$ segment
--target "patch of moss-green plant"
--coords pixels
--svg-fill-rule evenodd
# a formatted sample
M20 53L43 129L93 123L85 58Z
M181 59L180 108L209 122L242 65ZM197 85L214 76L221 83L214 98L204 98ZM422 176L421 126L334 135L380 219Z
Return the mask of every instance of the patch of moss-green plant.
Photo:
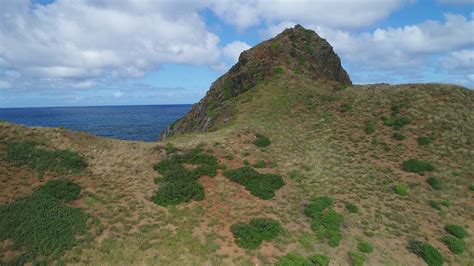
M375 132L375 123L372 121L367 121L365 124L365 131L367 134L371 134Z
M34 142L9 142L6 147L5 158L6 161L18 166L22 166L25 165L38 172L41 176L47 172L53 172L61 175L71 173L77 174L83 171L87 166L87 162L81 155L69 150L56 150L52 151L40 148L38 144Z
M406 137L406 136L399 132L394 132L392 136L394 140L395 139L401 141L407 138Z
M358 207L355 205L351 203L347 203L346 202L345 207L350 213L357 213L358 211Z
M435 176L431 176L426 179L426 180L429 185L434 189L439 190L442 188L442 185L438 178L434 177Z
M153 166L155 170L162 175L162 178L154 180L160 186L152 198L152 201L162 206L175 205L193 200L199 201L204 199L204 189L197 179L201 176L207 175L210 176L214 176L217 174L218 162L217 158L211 155L203 153L201 149L198 148L182 154L176 154L168 158L162 160ZM188 169L183 166L183 164L191 164L196 166L192 169Z
M248 223L236 223L231 226L231 231L233 234L236 244L241 247L247 249L255 249L259 247L264 240L268 241L272 240L278 236L282 231L281 226L279 222L271 219L261 218L254 218Z
M231 181L236 182L242 185L253 195L258 197L262 199L270 199L274 197L277 190L284 186L284 182L281 176L274 174L261 174L256 171L250 167L246 166L244 167L224 172L224 176L228 177Z
M278 266L312 266L313 264L302 256L294 253L289 253L279 258L278 262L275 264Z
M304 212L308 217L312 218L311 227L320 239L327 239L329 245L333 247L337 247L340 243L342 236L340 231L340 227L343 221L343 216L332 209L333 200L328 197L324 196L322 197L314 198L308 205L305 209Z
M373 251L373 247L369 242L363 241L359 241L357 247L357 248L360 252L367 253L372 253Z
M260 160L252 166L255 168L265 168L266 166L266 162L264 160Z
M441 210L442 209L441 206L438 201L432 200L428 200L428 204L433 208L437 210Z
M418 143L420 146L424 146L429 145L432 141L429 137L425 136L419 136L417 139Z
M177 150L178 149L171 144L172 143L167 143L165 146L165 151L167 155L169 155L175 153Z
M389 117L391 118L383 117L381 118L385 126L393 127L393 128L398 130L407 125L411 123L411 119L405 116L400 116L402 117Z
M310 256L306 259L312 264L310 265L317 266L328 266L330 262L330 258L328 256L321 254L314 254Z
M465 248L465 244L464 240L463 240L451 235L446 235L441 238L441 241L446 244L450 251L455 254L460 254L464 252Z
M283 74L284 73L284 69L281 67L278 67L274 68L274 73L277 74Z
M466 237L467 236L467 232L466 231L462 226L454 224L446 224L444 228L446 232L460 239L462 239Z
M352 104L348 103L345 103L341 105L339 111L342 113L350 112L351 111L353 107L352 108Z
M436 248L429 244L424 242L413 240L411 240L408 245L408 249L415 254L423 259L428 265L429 266L439 266L443 265L444 261L444 259Z
M474 191L474 185L470 185L469 188L470 191Z
M394 192L399 195L402 196L407 196L409 194L409 190L407 186L403 184L398 184L394 186Z
M403 170L414 173L423 173L428 171L432 171L435 169L431 162L422 160L414 159L410 159L403 162L402 165Z
M64 252L72 247L77 243L76 236L84 234L87 228L87 222L90 217L83 210L66 205L65 202L76 199L79 195L78 186L71 182L67 181L63 181L51 180L34 192L30 197L0 206L0 241L10 239L12 242L12 247L22 253L5 263L13 265L22 265L28 262L42 261L46 264L60 258ZM62 191L63 187L66 191Z
M269 146L271 143L270 139L262 134L257 133L255 141L253 142L257 147L261 147L261 148Z
M363 266L365 261L365 257L363 253L357 252L350 252L348 253L350 262L352 266Z

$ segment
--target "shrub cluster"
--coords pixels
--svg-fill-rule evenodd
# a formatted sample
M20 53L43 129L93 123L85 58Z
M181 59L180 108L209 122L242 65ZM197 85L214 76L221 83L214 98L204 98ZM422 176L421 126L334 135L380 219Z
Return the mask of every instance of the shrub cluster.
M35 261L35 258L40 257L47 261L51 261L60 258L65 250L69 249L76 244L76 235L85 234L87 227L87 222L90 216L78 208L72 208L64 203L78 198L80 190L80 187L72 182L64 180L53 180L48 182L33 193L31 196L21 200L0 206L0 241L11 239L13 243L13 247L19 249L22 253L11 260L7 264L16 265L21 265L31 261Z
M241 247L247 249L255 249L259 247L264 240L270 241L277 237L282 231L282 228L279 222L271 219L261 218L254 218L248 223L236 223L231 226L231 231L233 234L236 244Z
M418 142L420 146L424 146L429 145L432 141L429 137L425 136L419 136L417 139Z
M328 256L320 254L314 254L306 258L297 254L293 253L289 253L279 258L278 262L275 264L278 266L328 266L330 261L330 259Z
M408 249L415 254L420 257L430 266L439 266L443 265L443 258L437 249L431 245L427 243L419 241L413 240L409 242L409 244Z
M254 145L258 146L256 147L261 147L261 148L269 146L271 143L270 139L267 137L261 134L257 133L256 136L256 140L255 138Z
M358 250L365 253L372 253L373 251L373 247L369 242L363 241L359 241L357 247Z
M434 189L439 190L442 188L442 185L438 178L434 177L435 176L431 176L426 179L426 180L429 185Z
M357 206L351 203L346 203L345 206L347 210L351 213L357 213L359 209L358 208Z
M305 215L312 218L311 227L318 237L322 239L328 239L330 247L337 247L340 243L341 237L340 227L343 221L343 216L332 209L331 207L333 204L333 199L325 196L321 197L314 198L304 210Z
M41 175L49 171L59 174L75 173L79 173L87 167L87 162L82 156L74 152L67 150L59 150L51 151L37 147L38 144L34 142L9 142L6 148L5 160L19 166L25 165L35 170Z
M454 224L447 224L444 228L446 232L447 232L452 235L447 235L441 238L441 241L446 244L452 253L456 254L460 254L464 252L465 248L465 243L463 239L467 236L467 234L466 230L462 227L458 225Z
M407 186L403 184L398 184L394 186L394 192L399 195L402 196L407 196L409 194L409 190Z
M365 257L363 253L359 252L349 252L350 265L355 266L363 266L365 261Z
M394 132L392 136L393 138L400 141L406 139L406 136L399 132Z
M462 227L458 225L454 224L446 224L444 228L448 233L460 239L466 238L467 234L466 230Z
M162 175L162 179L157 180L159 187L152 199L153 202L163 206L175 205L193 200L204 200L204 189L197 179L201 176L205 175L214 176L217 174L218 160L214 156L203 153L201 149L195 149L189 152L181 154L175 154L168 158L162 160L158 163L154 165L154 169ZM196 165L195 169L189 170L182 165L186 163L189 164Z
M367 121L365 124L365 131L367 134L371 134L375 132L375 123L372 121Z
M244 167L224 172L224 175L229 178L233 181L238 183L242 185L253 195L258 197L262 199L272 199L275 195L275 191L279 189L284 186L284 182L281 176L274 174L261 174L250 167L244 165Z
M351 111L353 107L352 104L348 103L345 103L340 106L340 110L338 110L342 113L345 113Z
M403 170L414 173L422 173L428 171L432 171L435 169L431 162L415 159L410 159L403 162L402 165Z

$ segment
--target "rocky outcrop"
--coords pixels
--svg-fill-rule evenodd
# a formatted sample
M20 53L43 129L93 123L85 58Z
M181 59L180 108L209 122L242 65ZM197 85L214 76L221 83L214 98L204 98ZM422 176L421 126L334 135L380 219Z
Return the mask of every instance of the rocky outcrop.
M340 59L326 40L318 36L315 32L297 25L293 28L287 29L272 39L265 41L246 51L242 52L237 63L225 74L216 80L211 86L205 97L192 107L191 111L184 117L176 121L160 135L160 139L187 132L208 131L221 127L231 120L232 114L229 106L233 98L246 91L252 89L255 85L276 75L280 75L290 71L317 80L327 80L336 81L342 84L352 84L348 74L341 65Z

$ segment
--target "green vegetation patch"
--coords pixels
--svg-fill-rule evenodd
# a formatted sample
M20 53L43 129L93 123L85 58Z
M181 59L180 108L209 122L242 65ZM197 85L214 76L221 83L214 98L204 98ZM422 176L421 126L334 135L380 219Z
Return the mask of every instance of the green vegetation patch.
M191 151L181 154L175 154L168 158L162 160L158 163L154 165L154 169L160 173L163 178L156 180L159 187L152 199L153 202L162 206L175 205L193 200L199 201L204 199L204 189L197 179L201 176L207 175L210 176L214 176L217 174L218 162L217 158L211 155L203 153L202 149L195 149ZM184 167L184 164L190 164L195 166L194 168L190 169Z
M395 184L394 191L395 193L401 196L407 196L409 194L409 190L407 186L403 184L397 184L396 186Z
M236 244L241 247L247 249L255 249L259 247L264 240L269 241L274 239L282 232L282 228L279 222L271 219L263 218L254 218L248 223L236 223L231 226L231 231L233 234Z
M464 252L465 248L465 244L464 240L458 238L454 236L448 235L441 237L441 241L446 244L451 252L455 254L460 254Z
M363 253L359 252L348 252L349 256L350 262L352 266L363 266L365 261L365 257Z
M52 151L40 148L38 144L34 142L9 142L6 147L5 160L18 166L23 166L25 165L36 171L41 175L47 172L53 172L60 174L74 173L75 174L79 173L87 167L87 162L81 155L69 150L56 150Z
M11 239L13 249L19 250L23 253L15 257L7 263L14 265L21 265L27 262L34 261L36 257L42 257L45 261L49 261L60 258L64 252L74 246L77 243L76 236L86 233L87 227L87 222L90 216L80 209L68 206L64 202L76 199L79 195L80 187L72 182L63 180L51 180L34 192L31 196L24 199L0 206L0 241Z
M342 113L350 112L353 108L352 104L348 103L345 103L341 105L339 111Z
M365 124L365 131L367 134L371 134L375 132L375 123L372 121L367 121Z
M276 174L261 174L250 167L244 165L244 167L224 172L224 176L228 177L233 181L238 183L242 185L253 195L265 200L273 198L275 195L275 191L276 191L285 185L285 184L281 176Z
M415 254L420 257L430 266L442 266L444 261L443 258L437 249L431 245L427 243L419 241L413 240L409 242L409 244L408 249Z
M369 242L363 241L359 241L357 247L357 249L361 252L368 253L372 253L373 251L373 247Z
M434 177L435 176L431 176L426 179L426 180L429 185L434 189L439 190L442 188L442 185L438 178Z
M427 171L432 171L435 169L431 162L422 160L414 159L410 159L403 162L402 165L403 170L414 173L423 173Z
M406 136L399 132L394 132L392 136L394 140L395 139L401 141L407 138L406 137Z
M467 232L466 231L462 226L454 224L446 224L444 228L446 232L460 239L462 239L466 237L467 236Z
M332 209L331 207L333 204L333 199L325 196L319 197L313 199L304 210L305 215L306 215L312 219L311 227L320 239L327 239L330 246L337 247L340 243L341 237L340 227L344 221L343 216Z
M425 136L419 136L417 139L418 143L420 146L424 146L429 145L432 141L429 137Z
M309 258L304 258L303 256L293 253L289 253L279 258L278 262L275 264L278 266L328 266L330 262L330 258L328 256L320 254L314 254L308 257Z
M350 213L357 213L359 210L357 206L351 203L347 203L346 202L345 207Z
M257 147L261 147L261 148L269 146L271 143L270 139L262 134L258 133L257 132L255 141L253 142Z
M389 118L385 117L383 117L381 118L385 126L393 127L393 128L398 130L407 125L411 123L411 119L405 116L397 117L393 117L393 116Z

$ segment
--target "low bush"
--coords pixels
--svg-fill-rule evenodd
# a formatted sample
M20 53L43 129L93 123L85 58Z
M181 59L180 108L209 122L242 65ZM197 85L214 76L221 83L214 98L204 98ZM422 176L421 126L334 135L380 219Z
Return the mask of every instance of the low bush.
M203 153L202 149L194 149L194 150L181 154L175 154L168 158L162 160L158 163L154 165L154 169L161 174L162 178L156 179L155 180L159 187L152 199L154 203L164 206L175 205L193 200L199 201L204 199L204 187L196 180L202 175L214 176L217 174L218 162L217 158L211 155ZM182 164L191 164L197 166L190 170L186 169Z
M341 113L345 113L351 111L353 107L352 108L352 104L348 103L345 103L341 105L339 110Z
M254 142L253 142L257 147L261 147L261 148L269 146L271 143L270 139L267 137L263 135L258 133L257 135L256 133L256 138Z
M397 117L393 117L393 116L390 118L382 117L382 122L383 120L384 125L391 127L398 130L407 125L411 123L411 119L405 116Z
M252 166L255 168L265 168L266 166L266 162L264 160L260 160Z
M279 222L271 219L261 218L254 218L248 223L236 223L231 226L231 231L233 234L236 244L241 247L247 249L255 249L259 247L264 240L268 241L272 240L278 236L282 232L282 228Z
M402 184L399 184L395 185L394 189L395 193L401 196L407 196L409 194L409 190L407 186Z
M349 256L350 262L352 266L363 266L365 261L365 258L363 253L357 252L349 252Z
M79 194L78 186L73 183L68 181L53 180L47 182L44 186L34 192L31 196L24 199L0 206L0 242L9 239L12 241L12 247L20 251L21 254L15 257L6 264L15 265L22 265L28 262L35 261L35 258L40 258L46 262L50 262L60 258L64 252L72 247L77 243L76 236L86 232L89 215L79 208L74 208L67 205L63 202L76 199ZM61 188L65 188L66 192L59 191Z
M307 260L302 256L294 253L289 253L279 258L278 262L275 264L278 266L312 266L313 264Z
M358 211L358 207L355 205L351 203L346 203L345 206L347 210L351 213L357 213Z
M403 170L414 173L423 173L427 171L432 171L435 169L431 162L415 159L410 159L403 162L402 165Z
M314 254L310 256L306 259L312 264L310 265L317 266L328 266L330 262L330 258L328 256L321 254Z
M425 146L430 144L432 140L428 137L426 136L419 136L417 139L419 145L421 146Z
M253 195L258 197L262 199L272 199L275 195L275 191L279 189L284 186L284 182L281 176L274 174L261 174L256 171L250 167L244 165L244 167L224 172L224 176L228 177L231 181L236 182L242 185Z
M392 136L393 138L400 141L406 139L406 136L399 132L394 132Z
M428 203L431 207L437 210L441 210L441 206L437 201L433 200L429 200Z
M444 261L443 258L437 249L431 245L427 243L419 241L413 240L409 242L409 244L408 249L415 254L423 259L428 265L429 266L442 266Z
M369 243L365 241L360 241L359 243L358 241L357 249L362 252L367 253L372 253L373 251L373 246Z
M167 155L172 154L176 152L177 152L177 148L174 147L171 143L167 143L165 146L165 151Z
M469 188L470 191L474 191L474 185L470 185Z
M464 252L465 248L465 243L463 240L451 235L446 235L441 238L441 241L446 244L451 252L455 254L460 254Z
M467 233L465 229L461 226L454 224L446 224L444 228L446 232L460 239L462 239L466 237L467 235Z
M367 134L371 134L375 132L375 123L372 121L367 121L365 124L365 131Z
M339 245L342 237L340 231L340 227L343 221L343 216L335 211L331 207L334 201L330 198L325 196L313 199L305 209L304 212L308 217L312 218L311 227L320 239L327 239L330 246L335 247Z
M5 156L5 160L19 166L25 165L38 172L41 176L47 172L54 172L61 175L69 173L77 174L83 171L87 166L86 160L80 155L74 152L67 150L56 150L52 151L41 148L39 148L37 143L33 142L11 142L7 144Z
M434 177L435 176L431 176L426 179L426 180L429 185L434 189L439 190L442 188L442 185L438 178Z

